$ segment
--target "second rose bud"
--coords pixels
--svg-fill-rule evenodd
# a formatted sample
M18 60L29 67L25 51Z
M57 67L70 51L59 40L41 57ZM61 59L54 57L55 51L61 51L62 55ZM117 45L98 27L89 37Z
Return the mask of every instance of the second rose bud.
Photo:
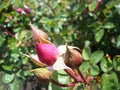
M82 58L81 54L78 50L72 49L70 49L66 44L66 52L63 56L64 58L65 64L71 68L76 68L80 66L82 62Z

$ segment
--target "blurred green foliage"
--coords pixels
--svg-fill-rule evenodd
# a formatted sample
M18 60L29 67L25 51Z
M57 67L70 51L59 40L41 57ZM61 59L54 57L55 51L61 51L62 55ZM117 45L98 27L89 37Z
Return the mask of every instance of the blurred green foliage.
M84 61L80 67L84 74L86 74L86 71L89 71L89 75L94 77L95 79L91 84L92 90L116 90L120 89L120 75L119 77L120 71L120 0L103 0L97 11L93 11L96 6L96 1L98 0L93 0L93 4L88 5L88 0L28 0L30 1L24 0L0 0L0 75L3 77L0 81L0 90L4 90L6 84L10 89L8 90L19 90L19 83L21 82L25 83L28 79L28 77L32 77L31 73L27 71L35 67L24 54L30 53L34 53L35 51L29 24L30 21L39 28L44 30L50 37L51 41L58 46L58 45L65 44L66 42L70 45L78 46L81 50ZM19 14L14 8L24 8L24 4L30 7L31 11L30 13L23 14ZM76 90L83 90L81 84L76 86ZM54 90L56 86L50 84L49 87L50 90ZM63 76L57 76L55 71L54 75L56 79ZM89 8L90 12L83 12L87 9L85 8ZM62 90L59 86L57 90ZM66 82L68 80L66 76ZM86 87L84 90L88 90ZM59 81L62 82L62 80ZM100 77L98 78L95 77ZM101 82L96 82L99 81ZM66 90L68 89L63 89Z

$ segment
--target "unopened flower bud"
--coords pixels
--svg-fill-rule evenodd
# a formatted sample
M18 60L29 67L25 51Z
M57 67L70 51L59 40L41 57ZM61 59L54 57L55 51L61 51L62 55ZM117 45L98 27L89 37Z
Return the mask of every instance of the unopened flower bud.
M30 23L31 24L29 24L32 31L33 39L37 42L43 43L47 43L50 44L51 42L47 40L48 36L44 31L40 30Z
M21 8L17 8L16 11L20 14L26 14Z
M78 50L68 48L68 46L66 46L67 50L64 56L66 65L72 68L76 68L79 67L82 62L82 57L79 51L76 51Z
M30 9L28 6L24 5L24 10L26 13L30 13L31 10Z
M23 11L21 8L16 9L17 12L20 13Z
M36 42L36 49L39 60L43 63L49 66L53 65L57 59L58 55L58 51L56 47L52 44L43 44Z
M44 84L49 83L51 75L52 75L52 72L50 71L46 68L40 68L36 69L30 70L30 72L34 73L35 76L39 79L40 83Z

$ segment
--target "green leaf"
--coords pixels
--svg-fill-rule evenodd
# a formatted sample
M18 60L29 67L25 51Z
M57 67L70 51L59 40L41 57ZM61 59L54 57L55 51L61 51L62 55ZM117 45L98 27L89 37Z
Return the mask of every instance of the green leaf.
M94 23L88 26L91 27L92 27L92 31L95 33L99 31L102 27L102 23L98 21Z
M19 90L19 81L16 79L15 78L13 82L9 84L10 90Z
M93 64L97 64L103 57L104 56L104 52L99 50L98 50L94 52L93 52L90 58L90 62Z
M119 49L120 49L120 35L114 37L113 36L111 41L113 45L113 46Z
M86 72L91 66L89 62L90 61L85 61L80 65L80 69L83 73L87 73Z
M93 90L100 90L100 84L98 83L92 82L90 85L90 89Z
M120 54L119 56L115 56L113 59L113 64L114 68L116 71L120 71Z
M63 43L64 43L64 41L63 37L59 34L55 34L54 37L55 40L54 41L55 45L59 45Z
M100 71L99 67L97 65L93 65L91 66L89 72L90 70L90 75L94 75L92 76L97 75L98 75Z
M117 38L116 43L117 48L120 48L120 34Z
M107 72L111 70L112 70L113 67L112 62L109 58L105 58L105 56L101 61L100 66L103 72Z
M2 46L3 42L4 44L5 39L1 34L0 37L0 46ZM1 33L1 32L0 31L0 33Z
M67 84L69 82L69 78L66 73L67 72L62 71L64 70L60 70L58 71L54 71L52 74L52 79L53 79L58 82L62 84ZM48 90L68 90L68 88L64 87L60 87L55 85L51 83L50 83L48 88L50 89Z
M102 38L104 34L104 29L103 29L99 30L99 31L95 33L95 38L96 42L100 42L100 41Z
M2 82L5 83L10 83L14 78L14 74L10 74L6 73L5 74L2 78Z
M82 90L90 90L90 88L89 87L86 87L83 89ZM81 90L81 89L80 90Z
M53 79L63 84L67 84L68 82L69 77L67 76L66 72L62 71L64 70L61 70L53 72L52 77Z
M22 63L23 65L27 63L28 61L28 57L23 56L22 59Z
M85 3L81 4L79 10L79 14L81 14L86 8L85 4L83 4Z
M104 73L101 78L101 83L102 89L100 90L118 90L118 80L117 76L114 72L110 71L112 72Z
M85 45L84 45L86 49L88 46L88 49L91 43L89 40L86 40L85 43Z
M98 2L98 0L93 0L92 3L89 4L88 7L90 11L94 11L95 8Z
M71 90L83 90L83 86L82 83L77 83L73 89Z
M89 47L85 47L82 52L83 59L85 60L89 60L90 59L91 51Z
M115 27L113 23L111 22L106 22L103 27L106 29L111 29Z
M50 18L44 17L42 17L40 21L42 23L48 23L49 19Z
M107 8L109 9L113 8L116 2L117 1L109 1L106 5Z
M69 90L68 87L64 87L63 89L63 87L59 87L52 83L50 83L48 87L48 90Z
M3 69L8 71L12 71L13 67L13 65L2 65Z
M116 9L120 15L120 2L117 6L116 4Z
M28 70L24 70L23 74L25 75L23 76L29 76L33 74L28 71Z
M120 82L118 82L118 90L120 90Z
M22 78L20 79L26 80L26 78L24 76L24 70L20 69L21 70L17 71L16 76Z

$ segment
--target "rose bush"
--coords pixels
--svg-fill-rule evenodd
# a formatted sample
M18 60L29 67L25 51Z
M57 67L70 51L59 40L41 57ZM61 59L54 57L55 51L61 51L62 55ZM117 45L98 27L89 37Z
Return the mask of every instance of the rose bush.
M38 89L38 85L41 89L43 86L47 89L52 90L65 90L72 89L76 90L85 89L90 90L88 89L97 90L97 89L104 90L119 90L119 73L120 69L119 68L120 64L119 60L120 60L120 29L119 25L120 21L119 22L120 16L120 1L118 0L110 1L112 0L74 0L70 1L66 0L30 0L29 2L25 0L21 2L20 0L9 0L7 1L0 1L0 47L0 90L10 89L11 90L27 89L28 85L26 82L31 82L31 84L36 81L37 85L30 85L31 89ZM53 62L47 63L43 60L49 61L49 59L45 54L45 58L39 54L39 58L36 49L36 42L40 44L40 54L42 52L46 53L45 50L47 50L47 55L50 51L51 53L48 57L53 58L52 54L53 51L47 47L54 47L58 49L58 54L54 52L53 55L55 55ZM48 84L42 85L43 80ZM41 49L41 45L44 46L49 45ZM35 28L39 29L41 30L36 30ZM37 79L34 79L36 75ZM43 79L39 78L43 77Z

